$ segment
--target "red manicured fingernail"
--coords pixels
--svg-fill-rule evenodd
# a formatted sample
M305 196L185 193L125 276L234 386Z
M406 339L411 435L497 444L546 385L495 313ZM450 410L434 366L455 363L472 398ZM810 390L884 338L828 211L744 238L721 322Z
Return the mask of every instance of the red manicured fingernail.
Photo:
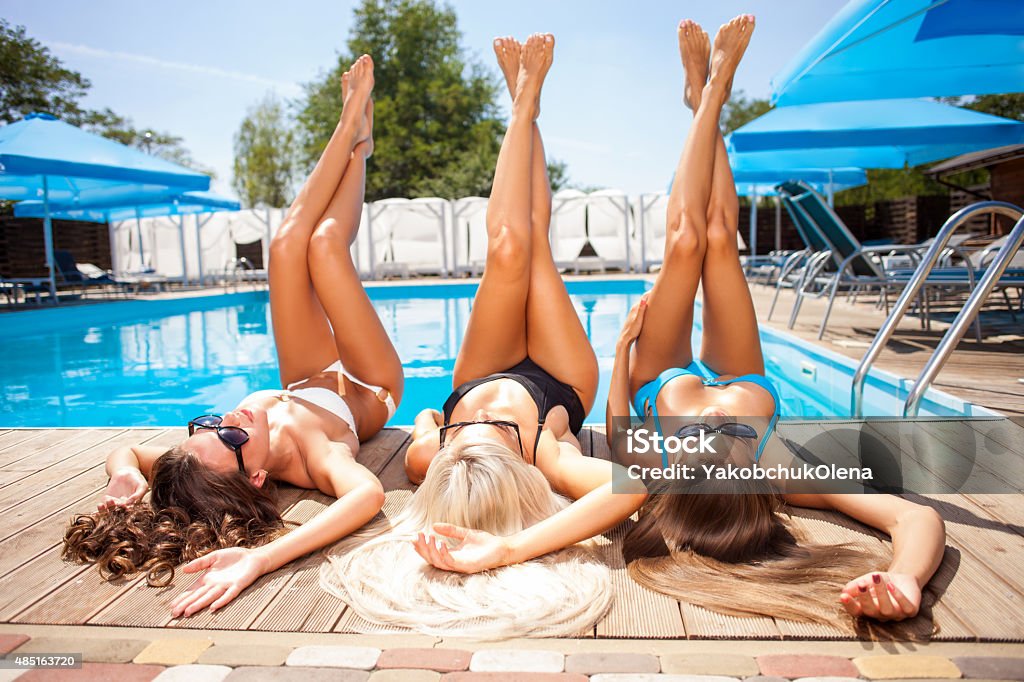
M865 592L867 591L867 587L860 585L859 588L861 592Z
M879 584L881 581L880 575L875 573L872 577L873 581L875 584Z

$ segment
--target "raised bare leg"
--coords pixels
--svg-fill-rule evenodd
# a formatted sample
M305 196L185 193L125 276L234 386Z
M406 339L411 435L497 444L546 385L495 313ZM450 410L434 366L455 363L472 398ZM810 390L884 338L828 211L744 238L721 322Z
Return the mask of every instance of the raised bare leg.
M366 135L364 118L370 90L362 88L346 94L342 116L323 154L293 203L270 245L269 274L271 311L282 386L307 378L323 369L339 358L328 320L314 290L307 259L311 237L339 186L347 168L355 146ZM363 70L365 64L373 65L370 57L363 55L351 68ZM343 76L346 87L350 72Z
M484 272L454 369L453 382L456 386L470 380L509 368L527 357L526 304L530 280L530 241L531 171L533 152L533 123L536 117L536 102L549 62L545 64L541 40L532 36L523 49L517 88L509 124L498 158L487 213L488 248Z
M674 178L668 203L665 254L662 268L648 297L648 308L643 329L632 351L630 385L632 393L668 368L688 365L692 359L690 340L693 316L693 302L699 281L707 243L706 214L711 193L715 146L719 119L726 93L726 85L735 69L733 61L724 59L716 52L717 59L711 80L703 87L701 101L696 111ZM685 37L693 22L684 21L679 25ZM692 36L694 50L702 49L698 36Z
M592 406L598 383L597 360L588 338L568 295L551 253L549 234L551 210L551 193L543 144L537 122L533 126L533 154L531 174L531 259L529 292L527 300L526 321L528 353L531 358L557 379L571 386L577 391L586 410ZM495 51L510 92L514 96L518 73L519 43L511 38L495 40ZM549 65L553 57L554 37L545 33L543 45Z
M363 287L351 258L350 248L359 227L363 206L365 183L365 162L372 150L372 100L366 100L365 111L367 136L356 146L344 177L311 239L308 260L315 289L331 324L337 356L351 373L364 382L381 386L389 391L397 403L401 399L403 387L403 375L400 360ZM352 73L351 88L372 87L372 63L368 63L366 69Z
M707 214L707 247L702 268L703 324L701 358L708 366L723 374L741 375L751 373L763 373L764 367L756 317L748 285L739 260L737 237L739 206L723 137L719 131L717 135L712 187ZM707 36L698 25L680 26L680 52L687 75L688 104L695 112L700 103L701 91L691 86L691 71L699 79L700 63L707 64L706 51L702 62L699 56L701 44L707 45ZM738 23L743 45L749 41L754 25L754 17L745 14ZM727 96L732 93L729 79Z

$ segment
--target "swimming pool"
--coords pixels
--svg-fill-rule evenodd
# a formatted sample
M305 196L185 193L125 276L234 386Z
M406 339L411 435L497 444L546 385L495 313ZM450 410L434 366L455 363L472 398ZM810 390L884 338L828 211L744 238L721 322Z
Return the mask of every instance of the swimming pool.
M179 426L195 415L230 410L250 391L279 386L266 291L152 301L125 301L58 309L10 313L0 316L0 374L3 378L0 427ZM451 389L451 373L468 317L476 283L417 283L413 285L367 284L367 290L402 359L406 378L405 397L390 425L411 425L416 413L427 406L440 408ZM849 387L855 363L837 354L774 330L761 330L768 374L777 383L783 399L783 418L843 417L849 414ZM586 423L603 424L608 383L611 374L615 341L627 311L652 284L648 279L593 279L567 282L567 288L598 356L601 373L599 395ZM865 388L866 414L874 416L899 416L908 381L874 370ZM976 415L992 413L936 391L928 391L921 415ZM694 329L694 347L699 349L700 328Z

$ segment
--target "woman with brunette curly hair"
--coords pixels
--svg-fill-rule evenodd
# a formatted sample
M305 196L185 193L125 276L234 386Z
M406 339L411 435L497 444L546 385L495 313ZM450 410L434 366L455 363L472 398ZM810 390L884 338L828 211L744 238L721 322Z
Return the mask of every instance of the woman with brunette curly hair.
M146 570L151 583L169 583L176 565L188 560L184 573L205 572L195 586L171 603L174 616L188 616L208 607L215 612L260 576L351 533L375 516L384 503L383 487L373 474L355 460L361 443L378 432L393 413L404 389L401 363L360 282L349 251L359 225L363 202L366 158L372 153L373 61L365 54L342 77L344 111L325 151L291 207L270 248L270 307L283 389L259 391L246 397L235 410L223 415L205 415L189 421L189 438L169 451L142 445L120 449L107 458L110 481L97 513L77 517L66 532L64 557L96 564L107 579ZM286 535L274 498L271 478L334 496L339 499L309 522ZM152 492L149 504L141 501L148 488Z

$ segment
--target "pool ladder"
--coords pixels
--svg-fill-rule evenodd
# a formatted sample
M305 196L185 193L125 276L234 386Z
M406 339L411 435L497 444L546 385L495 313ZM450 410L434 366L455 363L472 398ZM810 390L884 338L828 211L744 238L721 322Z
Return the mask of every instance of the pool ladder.
M886 345L901 320L921 290L953 233L968 220L980 214L988 213L1005 216L1017 222L993 261L989 264L961 310L943 337L912 387L903 407L903 417L917 416L924 393L935 379L1011 261L1024 239L1024 209L1010 203L997 201L984 201L967 206L950 217L939 231L856 370L851 387L851 414L856 418L863 418L863 397L865 380L872 365Z

